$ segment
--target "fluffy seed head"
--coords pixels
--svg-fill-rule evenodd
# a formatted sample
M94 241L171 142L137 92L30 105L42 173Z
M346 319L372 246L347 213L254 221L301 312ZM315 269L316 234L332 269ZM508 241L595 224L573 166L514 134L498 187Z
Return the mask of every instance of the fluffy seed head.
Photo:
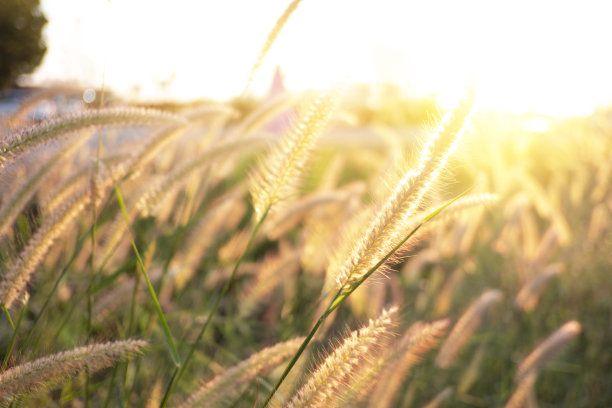
M349 286L360 280L372 268L398 245L419 222L415 216L422 205L425 197L432 188L461 139L472 110L474 96L471 92L457 107L446 115L435 132L431 134L422 152L421 158L415 171L407 172L397 184L388 199L374 215L361 239L349 238L351 250L345 255L342 250L335 258L345 260L340 262L332 262L330 273L336 278L339 288Z
M270 211L273 206L288 199L294 195L304 168L319 137L334 111L337 104L338 96L338 91L323 92L312 100L306 109L301 110L298 121L281 139L268 155L250 175L251 183L251 193L255 212L256 222L260 221L266 212Z
M309 381L305 384L285 406L286 408L309 407L324 407L329 406L329 402L345 385L346 380L355 370L372 352L372 348L381 342L388 334L393 325L393 318L398 309L394 307L388 310L384 310L376 320L370 320L369 324L357 331L353 331L344 341L342 345L336 348L325 360L310 377Z
M515 376L515 381L520 382L524 380L528 374L537 372L542 365L558 353L564 346L581 332L581 325L576 321L570 321L564 325L552 334L527 356L520 365Z
M501 291L497 290L487 290L477 299L470 306L457 322L446 340L443 344L436 359L436 364L442 368L446 368L450 365L461 348L480 324L483 318L485 313L492 304L497 303L503 298Z
M266 372L295 353L305 338L297 338L292 340L280 343L264 349L238 364L228 369L211 380L202 385L200 389L190 396L190 398L180 405L181 408L194 407L203 405L210 407L216 406L229 398L238 394L240 389L255 377Z
M85 368L93 371L110 366L118 359L133 353L138 352L148 344L144 340L124 340L90 345L58 353L10 368L0 374L0 397L14 397L33 393L44 387L48 387L58 384L63 378L75 375Z
M127 125L134 124L179 123L185 122L182 118L159 110L127 107L111 108L95 110L89 110L73 113L57 118L47 120L41 123L19 131L0 141L0 169L7 162L16 158L27 151L47 142L55 140L75 131L92 126Z

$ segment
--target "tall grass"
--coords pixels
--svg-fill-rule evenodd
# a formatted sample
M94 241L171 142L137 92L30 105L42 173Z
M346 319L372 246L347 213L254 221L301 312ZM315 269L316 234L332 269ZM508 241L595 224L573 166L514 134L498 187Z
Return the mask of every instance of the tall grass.
M130 106L82 111L34 124L27 121L28 106L16 112L0 135L0 291L1 404L16 406L54 406L88 404L92 406L296 406L355 407L461 406L605 406L612 405L609 318L610 216L612 209L610 123L595 131L588 121L556 121L549 134L531 135L529 150L519 149L513 140L521 125L498 127L499 119L475 109L475 90L470 90L432 126L415 125L378 140L377 124L358 116L351 122L344 121L354 94L348 84L336 89L284 96L248 109L228 104L171 107L172 112ZM299 1L292 2L273 30L247 80L248 84ZM269 123L289 111L296 115L279 135ZM92 128L106 149L93 150Z

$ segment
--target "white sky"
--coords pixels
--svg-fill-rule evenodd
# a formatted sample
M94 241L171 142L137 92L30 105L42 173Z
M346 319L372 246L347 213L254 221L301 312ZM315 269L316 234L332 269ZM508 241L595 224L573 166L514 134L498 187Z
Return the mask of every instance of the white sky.
M403 86L409 94L438 94L443 100L460 92L471 77L479 83L482 103L489 108L513 111L532 111L560 115L590 112L596 105L612 104L612 1L537 1L447 0L413 1L371 0L303 0L272 48L251 89L255 93L263 93L269 84L275 66L280 65L291 90L327 86L341 80L369 82L393 82ZM106 86L123 95L131 95L137 88L139 97L186 100L210 97L221 99L237 96L243 90L249 70L274 23L290 0L219 0L211 1L181 0L42 0L42 7L49 21L46 30L48 51L43 64L32 78L35 83L50 81L77 81L83 85L100 87L104 77Z

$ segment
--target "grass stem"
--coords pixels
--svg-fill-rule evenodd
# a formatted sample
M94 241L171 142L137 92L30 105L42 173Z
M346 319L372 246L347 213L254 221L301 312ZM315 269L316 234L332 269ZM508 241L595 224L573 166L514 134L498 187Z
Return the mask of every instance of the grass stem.
M114 184L114 190L125 219L129 233L130 242L136 256L139 265L148 287L150 294L155 306L158 316L163 328L165 340L173 362L177 368L181 366L179 355L166 320L166 319L159 302L152 284L150 280L143 261L141 257L130 230L129 221L129 216L122 196L118 187Z
M6 305L3 305L3 309L11 327L12 327L13 330L15 330L15 326L12 319L10 315L10 313Z
M205 322L192 345L182 365L176 368L168 385L165 392L164 397L160 405L160 408L164 408L167 406L170 396L173 392L178 382L185 371L187 365L192 358L195 352L222 300L228 291L232 284L237 271L253 244L256 236L270 210L270 207L268 207L256 225L250 237L246 247L236 263L229 278L226 282L219 296L210 311Z
M315 325L308 334L300 347L281 375L279 379L263 404L264 408L267 406L283 382L318 330L321 325L330 314L338 307L364 282L385 263L427 222L433 218L445 208L462 196L463 194L460 195L448 202L425 217L423 221L418 224L393 248L366 273L359 280L347 287L342 287L334 297L325 311L320 317Z

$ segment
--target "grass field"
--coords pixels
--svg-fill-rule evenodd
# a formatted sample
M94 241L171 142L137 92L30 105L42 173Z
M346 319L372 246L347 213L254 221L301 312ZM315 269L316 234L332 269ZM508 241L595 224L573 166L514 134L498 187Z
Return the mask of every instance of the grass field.
M66 89L47 89L19 102L19 108L0 118L0 359L0 406L21 407L216 407L612 407L612 282L608 277L612 264L612 112L602 109L589 116L565 119L494 112L477 108L478 90L468 89L454 107L441 111L432 100L404 100L395 96L374 107L354 97L363 93L346 84L333 89L283 94L263 100L141 106L114 99L89 105L71 102ZM293 2L271 33L251 73L252 77L299 1ZM38 108L52 103L60 114L40 119Z

